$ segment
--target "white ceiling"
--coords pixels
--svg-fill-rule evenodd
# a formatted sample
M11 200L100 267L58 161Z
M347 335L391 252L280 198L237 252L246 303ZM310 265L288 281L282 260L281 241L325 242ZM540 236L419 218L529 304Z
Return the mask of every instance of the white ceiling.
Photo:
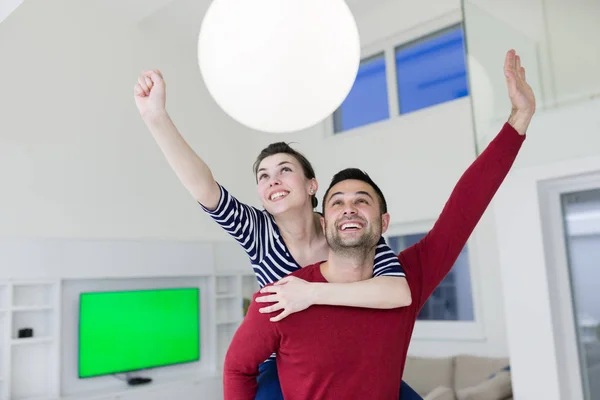
M197 34L203 17L209 5L212 0L85 0L86 8L105 11L120 19L124 19L133 23L140 23L144 21L152 21L187 34ZM363 15L385 2L393 1L395 0L345 0L355 16ZM4 8L6 16L24 0L0 0L0 15ZM71 2L78 2L82 0L58 0L67 4Z
M0 3L0 23L5 19L13 12L14 12L19 5L24 1L22 0L1 0Z
M151 23L156 26L167 28L171 31L175 30L186 35L192 35L196 36L199 33L201 22L212 0L112 0L115 5L122 5L125 3L129 3L127 12L135 13L139 2L140 8L143 1L145 5L144 8L148 9L147 2L153 3L153 9L152 15L147 14L144 22ZM364 15L377 8L383 3L395 0L346 0L346 2L355 16ZM154 7L154 3L163 3L158 7Z
M175 0L86 0L87 6L92 6L96 9L105 10L121 18L125 18L135 23L140 22L146 18L160 11Z

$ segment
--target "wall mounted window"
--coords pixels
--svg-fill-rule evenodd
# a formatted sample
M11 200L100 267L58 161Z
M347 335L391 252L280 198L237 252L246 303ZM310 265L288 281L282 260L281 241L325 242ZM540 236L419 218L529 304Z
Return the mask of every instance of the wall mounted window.
M422 308L417 318L418 320L443 321L474 321L474 311L469 259L468 250L468 246L465 246L461 252L450 272L438 286ZM427 233L418 233L416 234L400 235L388 237L387 241L389 246L396 254L420 241Z
M389 118L388 91L388 85L386 77L386 66L384 52L361 61L355 82L349 94L342 104L334 114L334 132L338 133L379 121Z
M397 43L383 45L380 53L361 61L355 82L349 94L342 104L333 114L333 133L337 134L412 112L468 96L469 92L463 24L459 23L407 43L394 47ZM396 79L388 79L387 71ZM396 98L399 104L396 109ZM390 100L392 109L390 114Z
M400 115L435 105L467 96L469 93L465 58L464 37L462 26L458 25L438 32L410 43L399 46L395 49L396 79Z

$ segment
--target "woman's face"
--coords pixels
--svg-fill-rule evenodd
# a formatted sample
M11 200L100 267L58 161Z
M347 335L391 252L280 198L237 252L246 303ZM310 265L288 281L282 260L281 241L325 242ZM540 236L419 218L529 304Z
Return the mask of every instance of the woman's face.
M295 209L305 207L312 209L311 196L317 191L317 183L315 179L307 179L299 162L291 155L283 153L279 153L265 158L260 164L257 173L257 192L266 211L273 215L281 214L291 209Z

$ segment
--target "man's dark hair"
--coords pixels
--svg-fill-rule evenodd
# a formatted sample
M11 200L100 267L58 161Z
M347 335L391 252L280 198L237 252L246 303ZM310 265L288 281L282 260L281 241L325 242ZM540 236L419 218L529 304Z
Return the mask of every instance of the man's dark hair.
M294 149L284 142L277 142L271 144L262 150L258 156L253 166L253 170L256 177L260 163L267 157L278 154L288 154L295 158L300 164L307 179L311 179L315 178L315 173L311 164L304 155ZM316 208L318 204L318 200L314 194L311 197L312 208Z
M356 168L348 168L341 171L334 175L330 184L323 198L323 216L325 213L325 205L330 191L333 186L343 181L348 180L356 180L364 182L370 185L374 190L379 198L381 215L387 213L387 204L384 196L381 190L369 176L368 174L361 170Z

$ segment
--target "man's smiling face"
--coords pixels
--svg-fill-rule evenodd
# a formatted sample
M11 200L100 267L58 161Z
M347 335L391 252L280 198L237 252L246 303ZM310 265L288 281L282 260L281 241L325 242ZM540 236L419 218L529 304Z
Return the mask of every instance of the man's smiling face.
M328 194L323 208L324 214L323 220L324 230L328 244L333 250L346 248L362 248L369 249L376 245L382 233L386 231L389 223L389 214L382 214L379 198L372 186L365 182L358 180L348 179L340 182L331 187Z

